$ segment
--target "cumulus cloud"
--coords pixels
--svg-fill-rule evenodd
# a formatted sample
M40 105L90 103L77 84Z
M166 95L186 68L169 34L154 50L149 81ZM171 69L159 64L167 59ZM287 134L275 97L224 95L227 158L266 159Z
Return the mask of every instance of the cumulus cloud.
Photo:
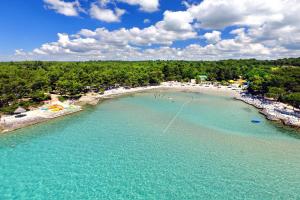
M111 3L112 0L98 0L99 4L103 7L104 7L108 4Z
M205 33L203 37L207 40L208 43L214 43L212 44L216 43L221 40L221 32L219 31L212 31L214 32L209 32Z
M141 10L145 12L154 12L158 10L159 8L159 0L98 0L100 5L103 6L105 6L109 4L117 4L115 3L120 2L135 6L139 6L140 10Z
M20 55L21 56L26 55L26 51L25 53L23 49L16 49L15 51L15 55Z
M158 10L159 8L159 0L119 0L117 1L122 2L132 5L137 5L141 7L139 8L143 11L148 12L153 12Z
M94 30L84 29L73 35L65 34L58 34L58 41L46 43L30 52L25 52L21 50L16 51L17 58L20 58L25 55L34 58L46 59L73 60L88 60L92 59L113 60L181 59L179 60L214 60L232 58L264 58L299 57L300 53L300 7L299 0L272 0L272 3L262 0L205 0L200 3L194 4L189 1L185 10L179 11L165 11L162 20L145 28L132 27L132 28L122 28L114 30L109 30L103 27ZM115 10L105 11L110 0L101 0L99 4L94 4L96 13L93 13L93 17L103 21L112 22L119 21L121 16L125 13ZM180 48L176 48L172 46L174 42L179 41L188 40L194 38L195 43ZM117 0L133 5L138 5L142 8L143 1L131 0ZM221 37L223 28L228 28L232 29L225 39ZM200 45L201 38L206 40L206 45ZM202 36L198 36L198 29L204 32ZM153 4L157 9L159 1ZM144 1L152 3L157 1ZM101 15L106 12L105 16Z
M80 12L81 12L85 11L82 9L78 0L76 0L72 2L66 2L62 0L44 0L45 6L47 8L53 10L58 13L61 14L68 16L78 16Z
M193 30L191 23L192 23L193 19L190 13L182 11L173 12L171 11L165 11L164 13L164 17L163 21L165 29L170 30L182 32L185 31L189 31Z
M296 4L296 0L289 0L285 1L279 0L272 0L272 4L268 1L258 0L232 0L228 1L220 0L205 0L199 4L191 6L187 11L192 14L194 18L198 20L201 24L201 28L221 29L227 27L227 26L240 25L258 26L263 24L266 22L280 22L284 18L283 13L283 9L287 9L286 1L292 1Z
M199 4L190 6L186 11L190 13L197 21L197 27L204 29L223 29L229 26L240 26L249 28L247 35L255 41L260 43L270 48L279 48L284 47L288 49L300 49L300 34L299 36L300 28L300 5L299 0L272 0L272 2L261 0L232 0L228 1L220 0L205 0Z
M162 45L167 46L172 45L173 42L179 40L185 40L195 38L197 37L197 33L192 30L183 32L181 29L177 30L177 29L170 30L165 27L167 23L165 21L161 21L153 25L146 28L142 29L135 27L128 29L122 28L114 31L110 31L105 28L99 28L93 31L87 29L83 29L76 34L75 35L71 35L59 33L57 42L47 43L38 48L34 49L34 53L41 54L52 54L67 53L74 54L72 53L90 52L96 50L100 52L103 50L107 51L111 48L114 52L116 49L142 47L150 47L154 45Z
M214 44L210 44L203 46L196 44L192 44L182 48L175 48L171 46L162 46L158 48L154 48L150 46L145 48L145 45L154 44L166 44L165 37L163 40L159 37L149 38L149 35L155 35L156 27L151 25L150 31L148 28L144 29L133 28L131 29L122 29L114 31L109 31L104 28L97 29L93 31L85 29L74 35L58 34L59 41L45 44L33 51L36 57L44 57L47 55L51 58L70 60L70 59L81 60L99 59L106 60L131 60L164 59L197 60L205 59L206 60L213 60L231 58L249 58L253 57L260 58L268 58L281 57L285 55L294 56L298 51L294 51L292 55L285 47L277 48L269 48L260 43L253 41L247 34L244 28L236 29L230 32L235 36L232 39L216 40ZM169 41L178 40L179 36ZM212 32L211 35L219 35L217 34ZM169 32L167 31L163 35Z
M124 13L125 15L125 10L122 9L116 8L113 10L105 8L103 8L95 4L92 4L90 10L90 16L95 19L106 22L120 22L120 18Z

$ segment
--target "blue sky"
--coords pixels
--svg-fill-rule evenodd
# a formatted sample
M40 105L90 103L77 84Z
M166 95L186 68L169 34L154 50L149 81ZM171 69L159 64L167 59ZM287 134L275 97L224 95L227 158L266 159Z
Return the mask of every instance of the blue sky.
M138 6L130 6L124 3L119 6L125 9L129 12L122 17L122 22L118 23L107 23L95 19L91 19L87 14L82 14L81 16L69 17L59 14L49 9L45 9L43 0L11 0L5 2L0 8L0 26L5 27L5 31L0 31L0 42L1 46L0 53L11 54L17 49L31 50L40 45L47 42L57 40L57 32L70 33L75 33L82 28L93 29L104 26L110 30L117 29L122 27L129 28L136 26L141 27L145 27L149 25L144 23L144 19L150 19L151 24L161 20L164 10L179 10L184 8L180 0L167 0L161 1L160 8L161 9L154 13L139 12ZM81 1L82 5L88 7L90 3L95 1L86 1Z
M300 56L299 52L300 46L299 26L300 17L299 13L300 7L296 0L274 0L271 4L263 0L233 0L229 1L215 0L193 1L171 0L25 0L12 0L2 2L0 9L0 25L3 29L0 33L0 60L87 60L94 59L109 60L113 59L122 60L167 59L206 60L214 60L232 58L264 58L295 57Z

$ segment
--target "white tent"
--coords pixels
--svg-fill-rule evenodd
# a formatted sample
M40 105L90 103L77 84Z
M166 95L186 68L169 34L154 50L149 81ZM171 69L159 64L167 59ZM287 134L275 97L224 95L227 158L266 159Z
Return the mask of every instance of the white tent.
M24 108L20 107L18 107L14 112L14 114L20 114L26 112L26 110Z

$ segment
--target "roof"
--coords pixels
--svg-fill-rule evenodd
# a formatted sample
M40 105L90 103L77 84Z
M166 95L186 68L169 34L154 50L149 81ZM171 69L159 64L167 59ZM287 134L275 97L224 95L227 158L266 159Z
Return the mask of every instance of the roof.
M26 112L26 110L24 108L20 107L18 107L14 112L14 114L18 114Z
M202 80L206 80L208 77L205 75L199 75L199 78Z

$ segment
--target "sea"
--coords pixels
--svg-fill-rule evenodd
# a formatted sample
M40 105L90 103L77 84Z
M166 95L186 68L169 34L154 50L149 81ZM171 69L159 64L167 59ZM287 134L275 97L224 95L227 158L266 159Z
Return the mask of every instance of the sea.
M232 199L255 199L259 200L276 199L288 200L293 199L300 199L300 132L267 120L254 108L229 96L168 90L154 90L106 100L95 106L91 106L79 113L0 135L0 199L38 199L101 199L106 200L163 199L167 200ZM252 123L253 118L260 123Z

